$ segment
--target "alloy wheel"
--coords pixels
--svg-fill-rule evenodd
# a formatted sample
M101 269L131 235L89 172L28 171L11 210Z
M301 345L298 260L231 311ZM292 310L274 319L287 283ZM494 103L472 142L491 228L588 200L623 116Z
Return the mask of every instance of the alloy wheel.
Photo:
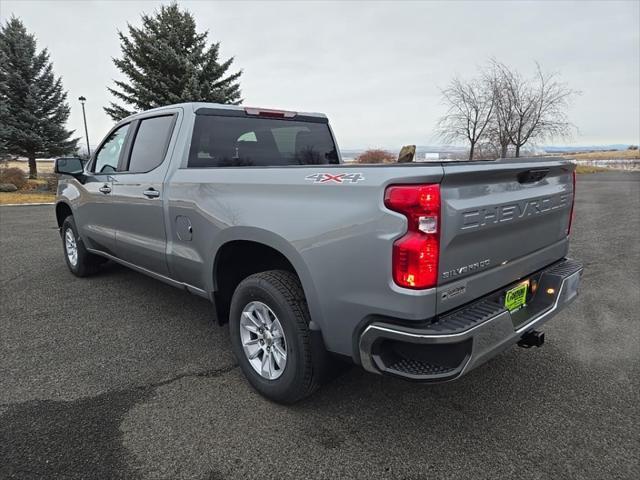
M77 266L78 258L78 252L76 239L72 229L68 227L65 232L65 249L67 257L69 261L72 266Z
M281 323L273 311L264 303L257 301L252 301L245 306L242 312L240 322L240 337L244 353L252 368L262 377L269 380L274 380L280 377L284 371L287 360L287 343Z

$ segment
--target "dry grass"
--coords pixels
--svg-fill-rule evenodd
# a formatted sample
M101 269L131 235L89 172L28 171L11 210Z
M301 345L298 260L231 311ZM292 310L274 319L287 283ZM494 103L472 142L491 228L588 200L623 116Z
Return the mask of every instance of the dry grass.
M36 179L28 179L25 184L20 190L25 192L46 188L47 184L47 179L43 178L38 178Z
M56 195L52 192L22 192L18 191L16 192L0 192L0 205L7 204L43 203L54 203Z
M616 171L610 168L604 168L585 165L578 165L576 168L576 173L579 174L585 174Z
M603 151L567 154L562 157L579 160L602 160L619 159L640 160L640 150L620 150L618 151Z
M36 161L38 173L53 173L54 163L53 161ZM14 160L6 162L6 165L8 168L15 167L22 169L24 172L29 173L28 161L16 161Z

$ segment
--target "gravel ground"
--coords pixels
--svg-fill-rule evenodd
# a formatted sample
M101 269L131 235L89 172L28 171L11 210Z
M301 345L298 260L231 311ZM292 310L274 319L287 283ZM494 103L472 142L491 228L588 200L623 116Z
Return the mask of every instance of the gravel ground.
M481 478L640 478L639 455L640 313L640 174L607 173L579 176L572 255L586 264L580 298L545 326L547 343L540 349L512 349L457 382L441 385L418 385L350 369L311 398L293 407L276 406L254 393L243 378L231 354L227 330L215 325L209 303L116 265L108 265L101 274L88 280L74 278L66 269L51 207L0 207L0 478L143 478L147 479L352 478L372 479Z

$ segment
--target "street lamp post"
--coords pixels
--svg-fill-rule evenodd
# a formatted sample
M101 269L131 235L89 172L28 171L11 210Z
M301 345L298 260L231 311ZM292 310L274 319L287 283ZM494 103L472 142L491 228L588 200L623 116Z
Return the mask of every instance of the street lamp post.
M89 158L91 155L89 143L88 131L86 118L85 107L86 98L83 96L81 96L77 99L81 102L83 115L85 132L87 147L87 152Z

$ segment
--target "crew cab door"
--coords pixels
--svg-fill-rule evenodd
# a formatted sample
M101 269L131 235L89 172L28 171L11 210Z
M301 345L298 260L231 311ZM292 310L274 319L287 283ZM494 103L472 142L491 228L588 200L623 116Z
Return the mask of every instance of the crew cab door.
M112 198L119 212L116 231L115 252L117 257L138 266L162 275L169 275L166 257L166 234L163 195L164 191L163 182L169 166L171 154L169 148L178 116L178 111L168 111L139 118L132 122L130 140L121 162L123 173L115 177L112 188Z
M113 183L118 174L118 167L126 146L130 125L129 123L113 128L98 148L87 170L85 179L82 185L83 189L82 195L75 214L80 232L88 247L108 253L113 254L115 249L115 235L119 213L113 203Z

